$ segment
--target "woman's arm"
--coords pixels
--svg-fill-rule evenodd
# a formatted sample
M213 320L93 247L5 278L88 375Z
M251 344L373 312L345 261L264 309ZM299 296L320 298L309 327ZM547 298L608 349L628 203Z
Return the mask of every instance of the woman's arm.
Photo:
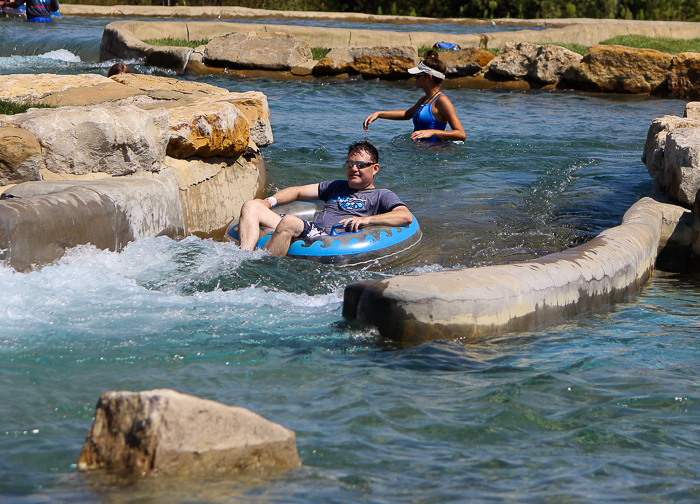
M407 110L378 111L371 114L364 120L363 125L366 132L370 124L379 118L394 120L407 120L412 118L417 108L425 97L422 97L417 103Z

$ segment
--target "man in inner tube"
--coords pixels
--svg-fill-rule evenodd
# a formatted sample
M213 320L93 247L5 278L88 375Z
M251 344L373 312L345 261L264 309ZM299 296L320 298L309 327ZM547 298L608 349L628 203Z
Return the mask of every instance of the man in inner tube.
M275 230L263 249L276 256L285 256L293 240L297 238L311 238L330 234L332 227L337 224L342 224L346 231L354 232L370 225L406 226L412 222L413 218L406 205L391 190L374 188L374 179L380 168L377 149L367 140L350 144L345 168L347 180L338 180L284 188L268 199L257 199L246 201L241 210L239 225L240 249L253 251L259 238L261 226ZM285 204L300 200L319 200L326 201L323 211L311 222L290 214L282 216L270 210L279 204Z

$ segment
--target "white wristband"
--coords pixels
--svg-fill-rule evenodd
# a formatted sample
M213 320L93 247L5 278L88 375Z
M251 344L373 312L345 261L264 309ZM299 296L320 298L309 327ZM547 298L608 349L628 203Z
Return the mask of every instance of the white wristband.
M276 198L271 196L271 197L266 198L265 201L269 202L271 206L271 208L273 208L278 205L276 204L278 203Z

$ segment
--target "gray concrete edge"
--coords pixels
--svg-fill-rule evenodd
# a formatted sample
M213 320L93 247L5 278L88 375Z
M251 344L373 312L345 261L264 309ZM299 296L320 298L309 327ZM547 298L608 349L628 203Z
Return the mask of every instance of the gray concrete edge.
M680 221L687 217L688 210L647 197L636 203L626 212L621 225L608 229L586 244L530 261L416 275L401 276L377 281L352 284L346 288L343 311L345 316L362 324L376 326L383 337L405 343L415 343L437 339L452 339L475 340L505 332L535 330L579 314L597 310L636 294L652 274L660 247L668 243Z

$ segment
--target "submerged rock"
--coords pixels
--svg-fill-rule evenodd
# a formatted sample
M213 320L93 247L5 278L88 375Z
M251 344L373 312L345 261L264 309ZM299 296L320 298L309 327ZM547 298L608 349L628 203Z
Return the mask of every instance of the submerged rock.
M352 75L359 74L366 78L405 78L410 76L408 69L416 66L419 60L416 46L397 46L395 47L348 47L334 48L313 67L313 74L319 76L339 75L345 73Z
M285 33L267 33L249 32L247 33L233 33L213 38L205 47L203 58L204 63L211 66L243 69L290 70L311 59L312 55L308 42L299 39Z
M300 467L294 432L243 408L230 406L165 389L142 392L106 392L100 398L96 407L95 420L79 457L78 466L80 470L98 469L121 470L137 475L209 476L224 475L239 471L269 468L296 469Z

